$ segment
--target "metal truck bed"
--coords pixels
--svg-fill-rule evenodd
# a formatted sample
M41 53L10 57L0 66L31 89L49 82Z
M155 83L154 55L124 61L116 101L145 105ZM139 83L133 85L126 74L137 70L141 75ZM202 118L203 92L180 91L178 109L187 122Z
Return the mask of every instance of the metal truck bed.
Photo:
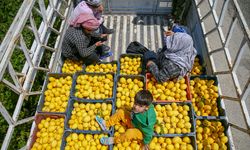
M126 49L129 43L133 41L137 41L139 42L149 49L155 51L159 48L162 48L163 31L163 27L168 25L167 24L167 20L162 16L150 15L105 15L104 17L105 22L104 23L108 28L112 28L115 29L115 33L108 36L108 40L106 43L106 45L110 46L114 54L113 56L106 59L105 61L116 60L118 59L119 55L126 52Z

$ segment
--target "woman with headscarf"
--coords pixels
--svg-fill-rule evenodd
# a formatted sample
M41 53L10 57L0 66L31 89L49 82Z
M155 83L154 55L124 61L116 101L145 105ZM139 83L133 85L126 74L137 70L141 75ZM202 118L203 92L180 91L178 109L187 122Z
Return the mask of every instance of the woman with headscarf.
M147 68L155 78L158 82L164 82L170 79L176 78L180 76L184 76L190 71L191 71L197 51L196 50L193 46L193 40L191 36L186 33L178 32L175 33L171 31L165 32L166 35L164 41L165 45L157 54L152 51L148 51L144 53L144 58L146 65Z
M67 30L63 40L62 47L62 56L66 58L78 61L81 60L87 65L96 63L100 61L98 56L102 55L103 51L102 51L101 47L104 43L101 41L95 41L91 35L99 26L100 24L96 18L91 15L87 14L81 14L83 15L79 15L77 19L76 24L70 26Z
M96 37L101 35L102 34L111 34L115 31L113 29L109 29L107 28L103 25L104 21L102 14L103 14L104 9L102 4L102 0L83 0L85 1L80 0L82 1L78 3L80 4L77 4L71 16L70 21L71 19L70 23L71 25L75 24L76 21L78 16L82 14L91 14L99 21L100 25L100 27L92 34L95 34Z

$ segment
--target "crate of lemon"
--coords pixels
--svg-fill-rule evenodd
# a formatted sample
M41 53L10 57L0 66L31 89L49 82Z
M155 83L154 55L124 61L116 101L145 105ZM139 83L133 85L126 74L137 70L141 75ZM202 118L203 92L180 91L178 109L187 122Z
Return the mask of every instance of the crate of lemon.
M84 70L87 72L104 73L116 73L117 75L118 71L118 63L117 61L113 61L111 62L101 62L94 65L93 64L91 65L86 66L86 68Z
M35 118L35 127L33 131L33 133L31 137L31 142L28 148L28 149L32 150L47 149L60 149L61 145L61 140L63 136L64 129L64 125L65 115L55 115L41 114L37 114Z
M85 134L78 132L66 131L63 136L62 143L62 150L112 150L112 145L110 146L102 145L100 142L100 138L103 137L107 137L112 135L108 134L95 134L93 133Z
M117 109L126 107L131 109L134 103L134 98L136 93L141 90L145 89L145 80L144 76L140 75L120 75L117 77L117 81L116 96L116 107L119 108Z
M228 124L226 120L224 119L197 119L196 122L196 139L197 149L200 150L205 149L220 150L224 150L231 149L231 146L230 141L228 138Z
M153 137L153 138L149 146L151 150L152 149L159 150L163 149L170 150L196 150L195 136L188 136L176 135L178 136L170 137Z
M157 82L153 76L149 73L147 73L146 76L146 87L152 94L155 102L182 102L186 101L187 102L191 102L191 98L189 86L189 80L187 76L178 80L176 79L167 81L163 83L157 83Z
M185 135L194 134L195 130L194 121L194 117L192 108L191 103L185 102L178 103L172 102L164 102L155 104L155 108L157 120L154 131L157 136L162 136L166 137L178 135L178 134Z
M80 72L76 72L74 76L74 81L72 86L71 95L74 99L83 100L113 100L114 98L115 88L115 82L114 73L92 73Z
M120 63L119 67L120 73L122 75L136 75L143 74L143 70L142 59L143 56L140 54L121 54L119 60L119 65Z
M199 55L197 55L194 61L193 67L191 71L191 75L202 75L206 73L206 71L205 67L202 66L204 66L202 57Z
M226 116L225 111L222 107L221 102L218 91L218 81L216 76L210 76L203 75L199 76L191 76L190 79L190 90L192 97L192 103L194 108L195 114L198 117L214 118L219 117L224 117Z
M99 133L103 132L98 124L95 119L96 115L100 116L106 120L108 120L110 117L114 112L114 106L112 101L101 102L95 101L92 100L88 102L80 100L77 100L71 99L67 110L66 119L66 126L65 124L66 129L69 129L74 131L78 131L82 133ZM111 132L112 128L108 131Z
M162 137L162 135L155 135L149 145L150 149L154 150L154 149L158 150L159 149L166 149L170 150L179 149L195 150L196 148L196 143L194 135L184 135L178 134L180 135L171 135L168 137ZM113 150L125 149L132 150L141 150L142 143L138 141L134 140L132 141L128 141L116 144L113 146ZM127 128L121 125L115 125L114 129L115 127L114 137L120 136L120 134L123 134L127 129Z
M62 71L61 69L62 73L68 73L72 74L78 71L81 71L85 68L85 64L84 66L83 61L76 61L68 59L66 59L63 64L62 69Z
M48 73L46 78L41 98L40 97L39 103L37 109L38 112L49 113L65 113L68 103L68 101L70 97L70 92L72 84L72 75L70 74L52 73Z

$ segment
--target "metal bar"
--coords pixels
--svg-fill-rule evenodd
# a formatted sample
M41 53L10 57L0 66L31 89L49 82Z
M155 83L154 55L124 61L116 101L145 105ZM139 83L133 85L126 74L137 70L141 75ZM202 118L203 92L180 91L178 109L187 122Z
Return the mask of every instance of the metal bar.
M236 10L238 13L240 17L240 21L241 21L244 27L245 28L243 28L247 35L249 41L250 37L250 31L246 21L242 12L237 1L238 0L233 0L234 4L236 8Z
M23 76L24 78L25 74L16 72L16 75L19 76Z
M144 43L143 41L144 46L148 48L148 38L147 33L148 35L147 30L148 30L147 27L147 16L144 16L144 20L143 18L144 22L143 29L144 36L143 34L144 39Z
M151 44L151 50L156 51L156 49L155 45L156 47L155 42L155 38L154 25L154 20L152 16L150 18L150 31L151 39L150 37L151 41L150 40Z
M43 71L50 72L50 69L42 67L34 67L35 69Z
M246 129L240 127L232 123L228 123L229 125L237 129L238 130L239 130L246 133L250 134L250 132Z
M16 87L20 89L21 92L22 88L17 76L13 67L11 63L12 62L9 62L8 67L9 74L10 74L13 81Z
M200 19L202 21L208 17L208 16L212 14L212 10L209 11L209 12Z
M29 18L31 19L29 19L32 27L32 32L34 33L36 41L38 44L41 44L41 41L39 36L38 31L36 27L35 22L33 18L33 14L31 13Z
M237 56L234 67L232 69L232 73L233 77L236 87L238 94L241 95L242 94L242 90L240 88L240 84L238 80L237 73L236 75L236 70L238 67L240 63L240 61L242 57L244 51L242 50L244 50L244 46L248 45L246 44L248 43L245 43L240 50L238 55Z
M122 53L125 53L126 51L126 39L127 33L126 35L127 31L127 16L126 15L122 16L124 17L123 21L124 19L123 25L122 40Z
M24 1L19 10L11 26L6 34L6 35L0 46L0 70L4 70L6 68L12 54L14 50L16 40L20 32L23 28L25 25L27 20L35 1L25 0ZM2 71L0 73L0 80L2 79L3 75L4 72ZM23 21L20 21L21 20Z
M199 6L204 0L201 0L197 5L198 8Z
M214 53L224 50L224 48L219 48L217 49L216 49L212 51L211 51L207 54L212 55Z
M115 30L117 34L115 37L115 46L114 51L116 51L114 57L115 60L117 60L118 56L117 57L118 51L119 40L120 28L120 22L121 16L119 15L117 15L116 24L116 29Z
M217 27L214 27L213 29L208 32L207 32L203 35L206 36L206 37L210 34L217 30Z
M241 99L241 104L243 111L243 112L245 116L248 127L249 129L250 127L250 118L249 115L250 117L250 112L248 110L247 105L245 101L246 101L248 97L247 98L248 94L249 92L250 94L250 84L248 81L248 85L246 89L243 93L244 93L243 97Z
M42 91L32 91L34 92L29 92L27 95L27 96L38 95L42 94Z
M241 49L242 49L245 44L247 44L247 42L245 38L242 40L240 47L238 48ZM235 68L235 65L237 60L239 56L239 52L238 52L232 66L232 68Z
M106 14L104 17L103 15L104 19L103 25L108 28L109 28L108 25L108 19L107 21L108 17ZM110 61L110 57L108 57L103 60L104 61L109 62ZM104 43L107 44L107 42ZM107 36L107 38L108 38L108 37Z
M60 30L61 33L59 37L57 37L61 40L57 40L58 42L58 49L56 53L53 55L55 55L54 59L51 59L50 63L49 67L50 65L51 71L57 70L56 69L56 68L58 65L58 63L57 63L61 55L61 51L62 41L64 36L66 32L66 30L68 26L66 21L70 14L69 12L73 10L73 6L71 2L71 0L69 0L68 3L69 8L66 9L65 12L66 19L62 21L62 24ZM57 45L57 42L56 43Z
M136 39L139 43L140 41L140 26L142 25L140 25L138 20L137 19L136 26ZM141 19L139 18L141 17L137 16L138 19Z
M46 10L44 2L44 0L38 0L39 6L42 14L43 22L46 24L44 25L48 25L47 15L46 14Z
M53 9L60 17L61 19L65 19L65 17L60 13L58 9L57 10L52 0L49 0L50 4L50 5ZM64 0L64 2L65 2L65 1Z
M50 50L52 52L58 51L54 48L51 48L51 47L44 45L40 45L47 50Z
M9 89L10 89L17 94L20 94L22 91L19 89L13 84L7 80L6 79L2 79L2 82L6 84Z
M223 99L232 100L230 101L235 101L239 102L241 100L238 98L230 97L225 95L221 95L219 96Z
M55 33L58 35L60 34L60 32L54 28L50 26L49 25L49 29L50 29Z
M39 13L37 14L40 15L42 18L42 13L41 12L37 7L33 7L34 11L35 9L35 12Z
M2 115L9 125L12 124L14 124L14 121L6 109L3 105L1 101L0 103L0 111Z
M162 39L161 32L162 34L161 30L160 26L161 28L160 18L161 17L157 16L157 25L158 23L157 28L157 32L158 44L159 49L160 48L164 47L162 45L163 40Z
M28 48L27 48L24 40L22 34L20 37L20 44L24 53L24 54L26 58L26 60L30 67L34 67L34 65L31 59L30 55L28 51Z
M16 126L29 122L33 120L34 120L34 116L30 117L28 117L24 119L17 121L15 125Z
M225 0L223 5L221 14L219 18L218 26L222 26L221 25L224 19L225 13L226 11L228 6L229 0Z
M12 135L14 130L14 126L13 125L9 125L8 130L4 139L4 140L2 144L1 150L6 150L11 140Z
M134 28L134 26L132 22L132 21L134 17L135 16L130 15L130 30L129 34L130 32L129 38L129 42L135 41L133 39Z

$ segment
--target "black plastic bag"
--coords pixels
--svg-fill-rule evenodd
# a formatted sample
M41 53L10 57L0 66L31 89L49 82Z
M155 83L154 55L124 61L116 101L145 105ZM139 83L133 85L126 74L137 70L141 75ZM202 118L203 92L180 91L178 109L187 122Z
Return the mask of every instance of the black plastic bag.
M136 41L132 42L128 45L126 52L127 53L138 54L142 54L143 56L145 52L149 51L147 48L140 43Z

